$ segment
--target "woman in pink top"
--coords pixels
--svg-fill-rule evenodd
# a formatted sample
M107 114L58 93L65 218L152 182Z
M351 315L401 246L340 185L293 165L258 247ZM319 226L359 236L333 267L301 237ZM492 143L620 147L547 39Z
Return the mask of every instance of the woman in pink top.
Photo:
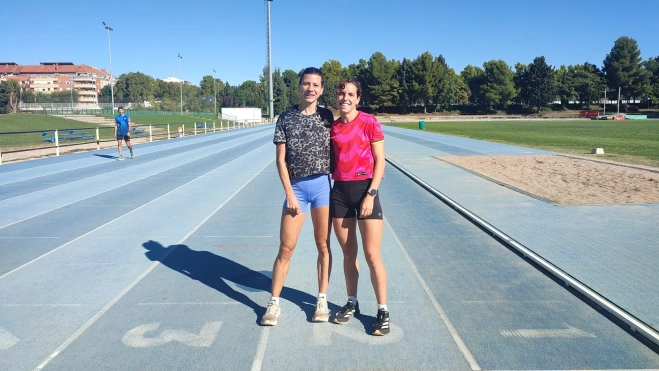
M343 263L348 299L346 305L335 315L334 323L345 324L354 316L360 314L357 292L359 274L358 257L358 244L356 232L358 226L378 305L378 309L372 333L379 336L389 333L389 313L386 303L386 272L380 252L383 230L383 218L378 191L379 185L384 176L385 160L382 127L375 117L357 110L361 95L361 84L355 78L344 78L336 84L336 100L340 113L340 118L334 121L331 127L330 136L333 153L333 166L332 177L334 181L331 194L330 211L336 236L344 255Z

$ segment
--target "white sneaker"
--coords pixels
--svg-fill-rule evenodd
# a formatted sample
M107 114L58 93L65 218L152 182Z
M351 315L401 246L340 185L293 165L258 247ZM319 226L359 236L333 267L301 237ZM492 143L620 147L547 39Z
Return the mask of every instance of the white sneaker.
M277 319L281 313L280 306L274 300L270 300L267 305L265 314L263 316L261 321L261 325L268 326L275 326L277 323Z
M124 158L121 154L117 160L119 161L123 161L124 159Z
M135 157L134 153L132 151L131 153L131 159L134 159Z
M329 312L327 301L325 298L317 298L316 310L312 318L312 322L328 322L329 318L330 310Z

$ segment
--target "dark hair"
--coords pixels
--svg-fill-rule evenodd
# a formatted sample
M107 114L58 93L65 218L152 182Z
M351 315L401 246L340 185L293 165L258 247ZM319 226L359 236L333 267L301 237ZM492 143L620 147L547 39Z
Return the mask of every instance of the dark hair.
M340 90L341 90L345 88L346 84L352 84L356 87L357 91L357 98L361 97L362 92L361 89L361 85L359 81L356 78L352 77L345 77L338 81L336 85L336 89L337 95Z
M123 106L119 106L118 109L119 110L120 109L124 109L124 107Z
M313 67L309 67L305 69L304 69L302 73L300 75L299 85L302 85L303 79L305 75L317 75L321 77L321 87L324 86L324 77L321 70L317 68Z

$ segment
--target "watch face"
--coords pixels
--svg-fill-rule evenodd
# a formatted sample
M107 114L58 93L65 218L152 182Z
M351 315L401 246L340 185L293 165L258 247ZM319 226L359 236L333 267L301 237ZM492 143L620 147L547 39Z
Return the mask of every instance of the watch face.
M377 195L377 191L376 189L372 189L367 192L372 196L376 196Z

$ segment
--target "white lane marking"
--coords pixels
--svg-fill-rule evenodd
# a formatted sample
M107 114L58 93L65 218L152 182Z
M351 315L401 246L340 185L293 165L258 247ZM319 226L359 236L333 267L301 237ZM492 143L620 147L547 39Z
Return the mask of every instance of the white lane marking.
M332 345L332 337L337 335L369 345L381 345L388 344L400 341L404 335L404 330L400 327L394 324L390 324L391 332L385 336L375 336L364 333L363 328L358 330L346 325L324 324L313 324L313 340L316 345L327 346Z
M0 236L0 239L59 239L63 237L48 237L44 236L40 237L22 237L18 236L16 237L4 236Z
M237 305L242 303L235 301L230 302L164 302L142 303L138 303L137 306L156 306L177 305L192 305L196 306L203 305Z
M270 330L270 326L264 326L260 337L256 355L253 361L250 371L260 371L262 366Z
M10 348L17 344L20 340L12 334L6 330L0 327L0 350L5 350Z
M191 347L210 347L216 339L222 325L221 321L207 322L202 328L198 335L184 330L163 330L157 337L145 337L148 332L156 331L160 325L160 322L147 324L136 327L128 331L121 340L125 345L136 348L142 348L158 346L174 341L179 342Z
M102 225L74 239L69 241L62 245L41 255L26 263L0 276L1 279L47 256L83 238L126 216L131 214L160 199L165 197L174 192L197 180L199 178L195 178L164 194L140 206L129 211L114 219L109 221ZM246 154L209 171L212 172L246 155Z
M410 266L413 272L433 306L435 310L444 324L465 359L473 371L477 371L481 370L479 365L463 341L455 328L441 306L433 295L431 290L423 278L398 237L389 222L387 218L383 218L386 225L402 252L406 260Z
M568 329L525 329L503 330L500 331L501 335L505 337L537 338L593 338L597 336L571 326L567 325Z
M212 235L208 236L203 236L206 238L271 238L274 236L215 236Z
M83 305L81 304L1 304L0 307L6 307L4 308L15 307L79 307Z
M99 236L98 239L142 239L141 237L135 236ZM166 239L171 237L172 236L168 236L160 235L162 236L155 235L154 236L150 236L151 239Z
M6 174L10 174L18 172L23 172L30 173L30 177L26 177L5 183L0 183L0 186L12 185L13 186L21 186L14 183L16 183L55 174L83 169L87 167L103 165L108 162L104 160L101 160L92 164L80 166L70 166L77 162L89 160L84 158L55 164L48 164L40 165L26 169L15 170L4 173ZM192 141L183 143L160 143L165 145L151 147L145 154L150 154L163 152L167 151L191 144L204 144L207 142L216 140L218 138L210 138L198 138L203 140ZM53 165L68 165L56 170L48 172L43 170L44 169L52 168ZM176 156L180 155L180 153L175 153L173 154L159 157L157 160L164 158ZM230 139L240 139L235 137L239 134L237 133L226 136ZM61 183L51 182L43 184L49 184L61 185ZM197 150L196 148L189 151Z
M35 370L40 370L44 367L62 351L68 347L72 343L90 327L126 294L160 264L160 261L156 261L129 285L77 330L63 343L35 368ZM231 195L227 199L224 203L221 204L180 240L176 245L181 245L206 222L231 200L257 176L262 171L269 166L274 160L267 164ZM235 159L212 170L211 172L227 165L247 155L252 151ZM165 260L176 248L171 248L159 260ZM264 145L255 149L254 151L265 146ZM182 188L185 184L177 188ZM186 184L193 182L193 180Z
M21 222L34 218L47 213L73 204L96 196L142 180L171 170L177 167L176 166L167 168L159 172L156 172L123 184L117 186L77 200L31 216L2 226L0 226L0 229L2 229ZM202 157L195 157L195 161L201 159L232 149L246 143L245 141L244 143L239 143L235 145ZM41 190L6 199L0 201L0 203L20 197L26 196L32 193L40 192L44 190ZM98 176L106 176L114 172L102 174ZM58 186L65 186L70 183L65 183ZM91 178L87 178L84 180L93 179ZM119 169L118 171L123 171L123 169ZM187 163L178 166L189 164ZM52 187L49 190L56 188Z
M503 303L565 303L561 300L467 300L465 301L461 301L461 303L470 304L482 304Z

